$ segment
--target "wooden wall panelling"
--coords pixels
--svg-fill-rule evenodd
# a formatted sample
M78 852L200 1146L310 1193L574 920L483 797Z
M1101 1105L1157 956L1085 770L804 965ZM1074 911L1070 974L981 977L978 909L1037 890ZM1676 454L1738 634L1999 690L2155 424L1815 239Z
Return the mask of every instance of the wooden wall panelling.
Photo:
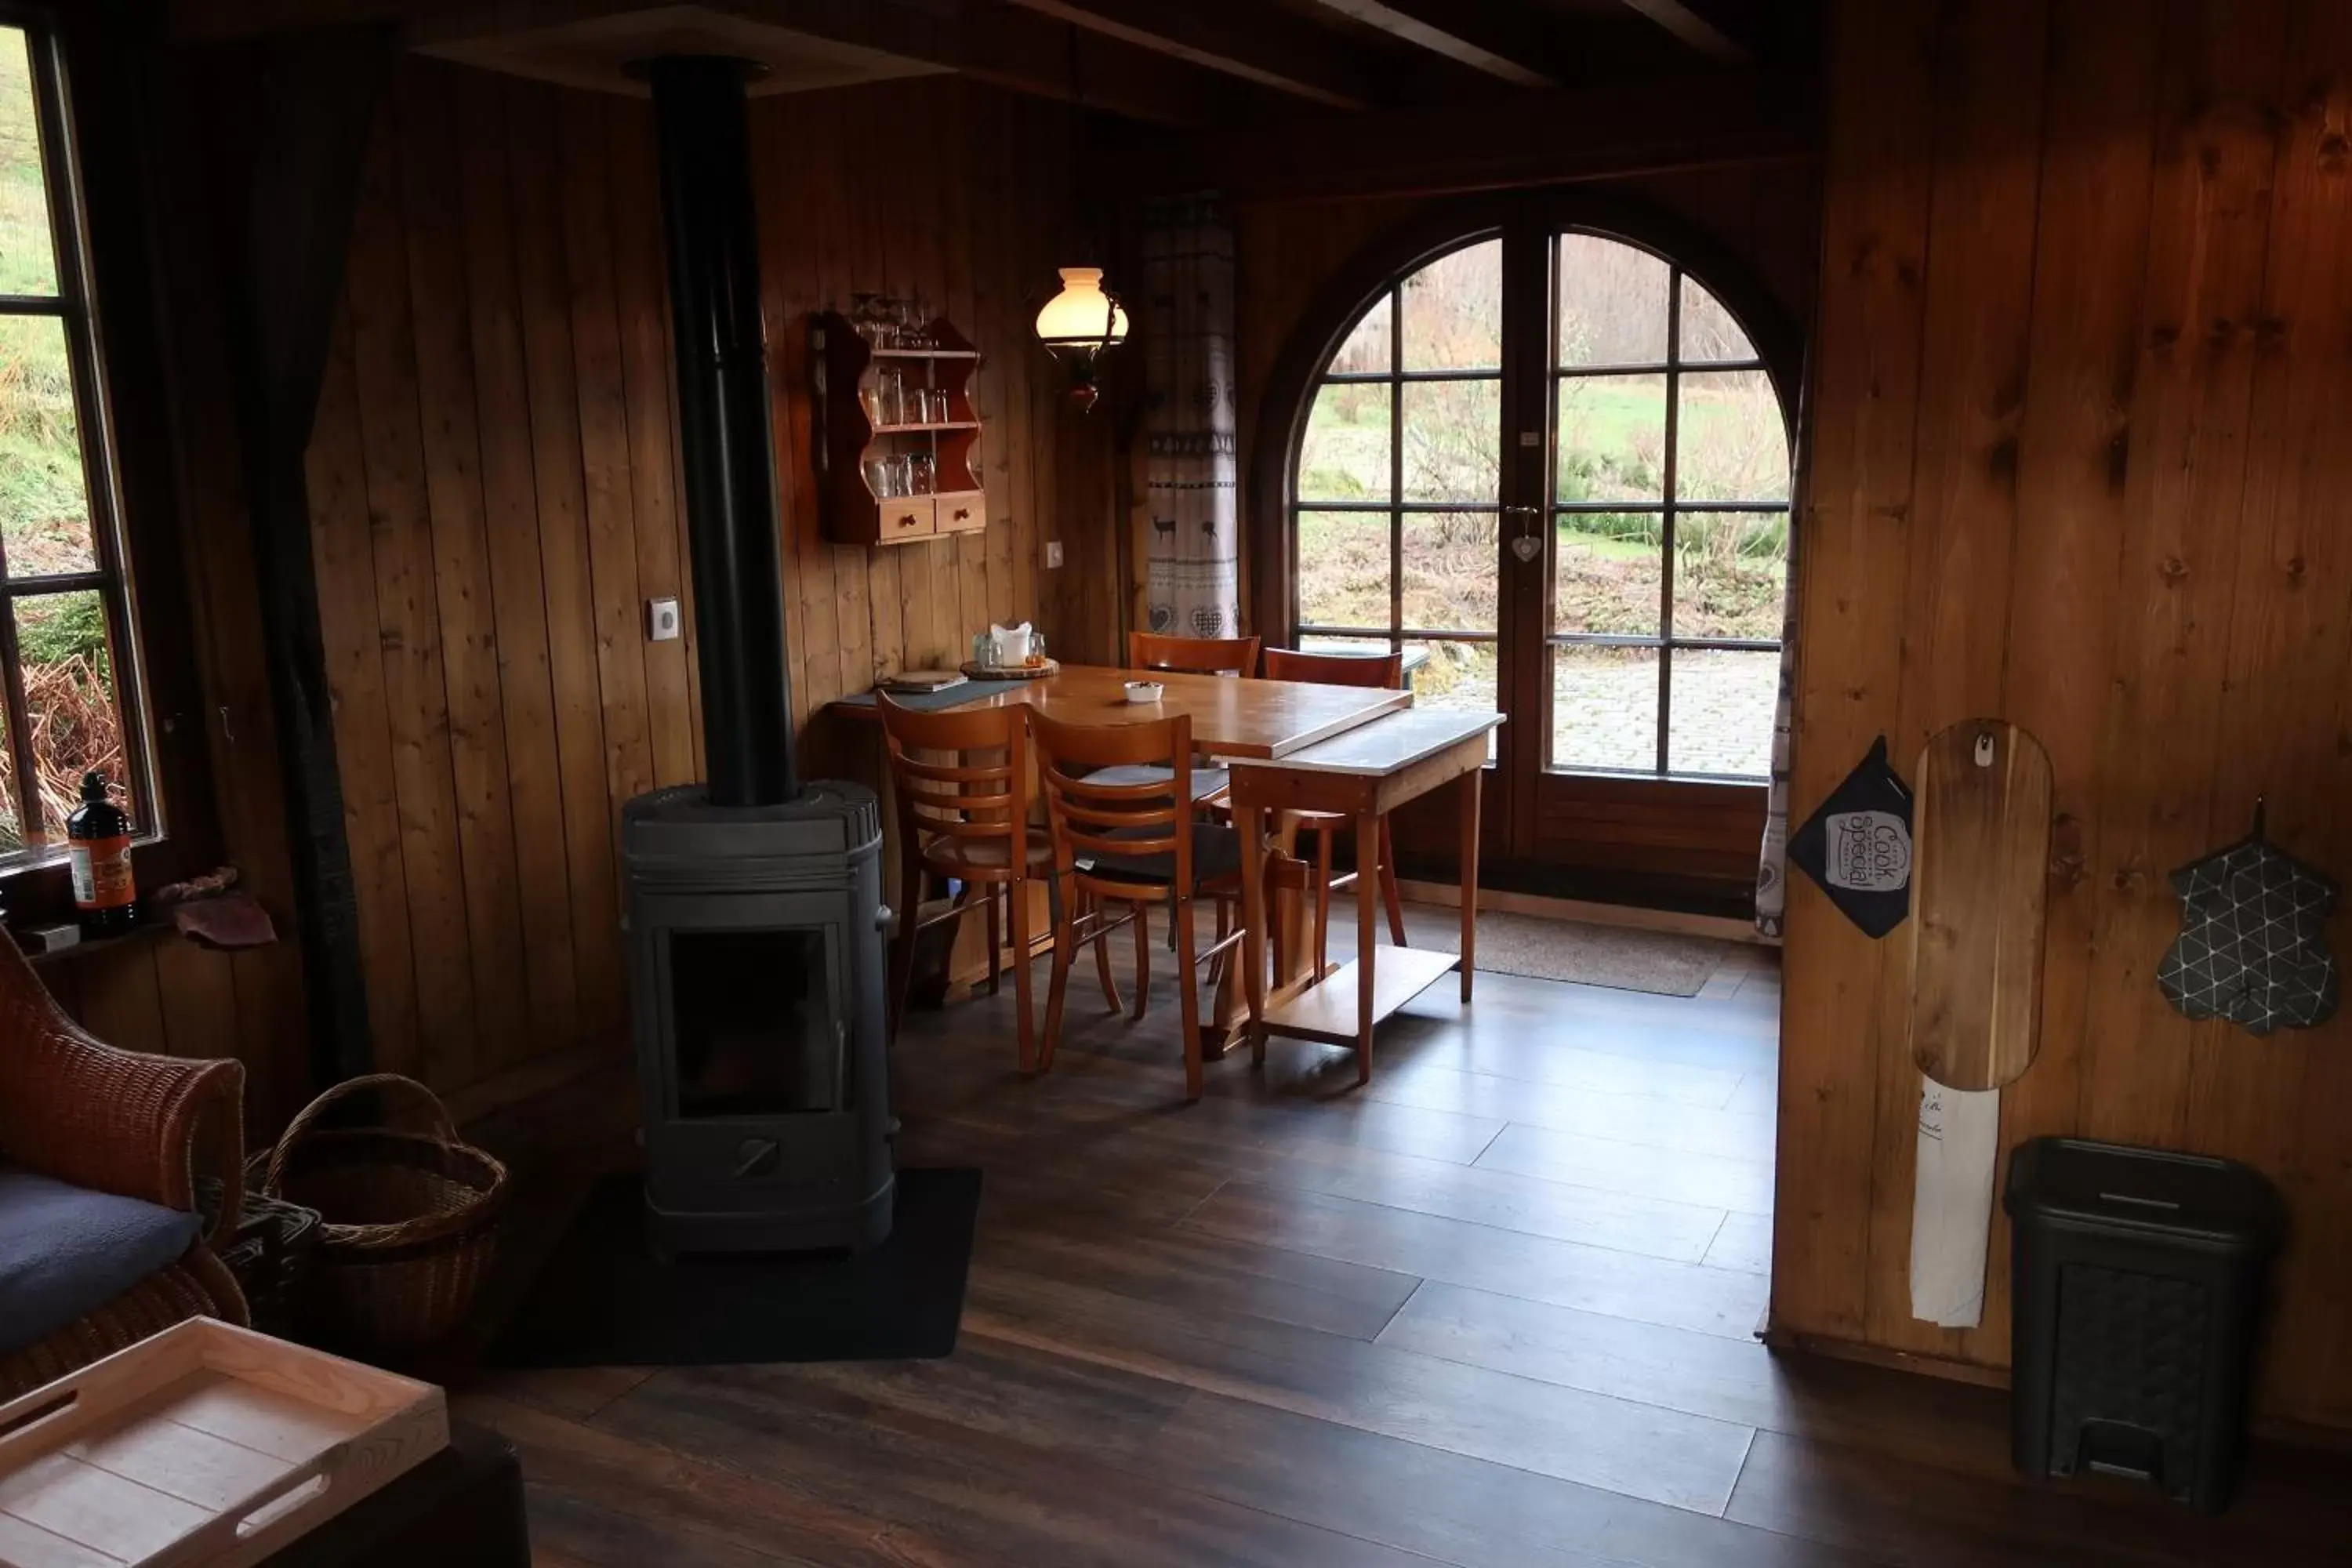
M969 122L970 93L960 80L932 96L934 121L929 136L941 159L943 187L942 217L948 240L942 257L944 312L976 342L994 341L992 317L984 326L974 275L982 254L973 231L973 182L975 164L971 140L961 129ZM951 549L957 613L949 649L951 665L965 657L970 634L990 624L989 531L956 536ZM980 452L975 479L983 477L988 455Z
M2336 504L2349 478L2339 418L2352 374L2345 253L2352 242L2352 16L2321 0L2174 0L2141 32L2094 0L2049 0L2046 38L2002 0L1937 5L1842 5L1833 32L1823 283L1806 465L1796 809L1818 801L1893 709L1904 741L1985 700L1979 634L1997 634L1999 710L2042 737L2056 769L2056 823L2040 1059L2004 1097L2002 1142L2068 1131L2248 1159L2284 1187L2294 1235L2279 1270L2263 1404L2273 1415L2352 1423L2352 1284L2338 1240L2352 1210L2343 1021L2258 1040L2221 1023L2188 1024L2163 1003L2151 979L2180 918L2166 873L2242 832L2260 795L2275 840L2327 866L2352 846L2335 822L2352 765L2341 739L2352 716L2352 550ZM1863 988L1874 954L1801 883L1794 891L1786 963L1774 1326L1998 1368L2007 1361L2006 1225L1997 1213L1983 1325L1949 1336L1907 1320L1910 1104L1900 1052L1900 976ZM1969 37L2008 68L1991 89L2006 100L2047 68L2036 108L2017 98L1996 110L1970 89ZM1968 128L2011 128L2039 114L2038 156L1987 159ZM1884 549L1907 530L1913 572L1890 578ZM1992 461L2015 430L2013 495ZM1874 1106L1840 1105L1847 1085L1880 1086ZM1912 635L1888 689L1887 637ZM2030 235L2030 268L2009 246Z
M2245 443L2278 138L2269 117L2284 66L2284 5L2268 0L2249 5L2168 5L2142 351L2132 414L2133 450L2119 598L2127 608L2113 670L2116 695L2103 743L2102 774L2116 786L2133 785L2103 816L2097 858L2111 872L2101 900L2087 1029L2084 1113L2089 1131L2119 1141L2179 1146L2185 1140L2193 1028L2161 1001L2150 980L2179 922L2179 905L2166 874L2213 847L2210 808L2245 478ZM2165 762L2156 766L2149 743L2159 735Z
M611 208L605 104L594 94L565 93L559 106L565 240L587 529L588 559L596 626L597 668L604 718L608 829L617 837L620 804L653 788L652 730L637 569L634 480L614 269L615 230Z
M267 1139L307 1096L311 1075L305 966L293 904L294 884L277 726L258 612L258 576L229 405L219 283L205 224L204 147L184 142L159 147L150 128L144 176L165 342L164 352L187 595L205 709L202 716L225 854L241 868L245 886L270 910L280 931L277 945L210 957L209 969L226 968L237 1013L233 1054L247 1066L247 1123L249 1136ZM168 119L167 106L189 101L179 72L147 82L149 111Z
M475 151L457 162L473 374L480 432L481 477L499 686L499 710L507 755L524 983L534 1037L570 1040L577 1036L580 1014L563 795L540 548L539 490L532 462L529 372L522 333L500 86L497 79L477 72L450 72L458 145Z
M362 459L365 473L404 886L415 967L421 1058L426 1071L444 1080L468 1077L474 1056L475 1016L463 872L457 843L446 690L436 600L430 520L415 375L415 359L394 126L380 119L365 167L350 265L350 298Z
M2228 673L2210 832L2226 839L2263 799L2273 840L2342 874L2343 710L2352 644L2352 535L2342 510L2352 471L2344 439L2344 410L2352 405L2352 312L2345 303L2352 266L2352 14L2345 6L2303 3L2291 15L2279 104L2284 115L2262 311L2256 328L2247 481ZM2352 1076L2341 1070L2339 1040L2295 1030L2260 1042L2209 1026L2192 1046L2189 1132L2192 1147L2259 1163L2284 1184L2297 1218L2296 1239L2284 1261L2277 1339L2294 1352L2268 1364L2268 1401L2288 1409L2307 1404L2315 1389L2352 1405L2352 1363L2347 1358L2352 1274L2342 1243L2352 1212L2345 1170L2345 1118L2352 1112Z
M675 486L672 384L675 374L654 130L648 104L614 97L602 101L605 122L603 157L609 173L615 300L619 323L635 555L635 643L643 650L653 782L657 787L689 783L698 776L695 759L695 707L690 691L688 642L685 637L656 643L644 637L642 604L656 596L685 599L681 499Z
M464 1077L510 1065L532 1040L523 952L509 753L502 710L496 614L489 566L457 165L447 71L404 73L396 83L393 112L398 137L402 200L415 349L414 390L422 430L436 620L447 709L448 748L455 795L456 842L467 911L465 933L477 1023L477 1057Z
M966 142L966 222L971 237L974 342L987 343L1016 342L1029 323L1018 278L1007 266L1003 239L1009 197L1009 160L982 152L975 138ZM989 508L990 526L980 538L987 559L986 619L974 622L974 631L992 623L1010 625L1016 600L1014 554L1017 523L1012 492L1012 416L1005 390L1015 369L1009 354L983 358L973 381L974 395L984 421L990 423L979 445L980 474ZM957 92L956 111L965 124L986 125L996 108L993 95L967 84Z
M2042 0L1980 0L1948 12L1934 41L1936 112L1915 430L1897 727L1890 734L1896 768L1916 786L1917 759L1929 736L1948 725L1997 709L2004 659L2011 544L2017 527L2016 473L2032 285L2046 6ZM1908 1045L1912 974L1907 935L1882 950L1876 1126L1865 1329L1874 1342L1956 1354L1958 1333L1915 1320L1909 1305L1909 1245L1920 1078Z
M609 814L604 709L598 669L598 629L588 559L583 459L577 403L555 121L560 93L543 87L505 82L506 142L538 513L540 570L547 630L582 1030L613 1026L624 1016L624 975L618 926L617 871Z
M2333 276L2341 279L2352 262L2352 216L2344 211L2351 171L2341 153L2352 141L2352 42L2345 35L2352 12L2318 5L2306 7L2288 56L2302 74L2294 100L2297 149L2309 142L2325 153L2319 169L2334 193L2336 257ZM2288 1177L2293 1207L2310 1235L2339 1237L2352 1233L2352 1184L2344 1178L2344 1129L2352 1110L2352 1063L2340 1047L2307 1052ZM2326 1389L2352 1389L2352 1313L2340 1305L2352 1297L2341 1247L2312 1250L2307 1296L2284 1305L2287 1325L2308 1350L2310 1382ZM2338 379L2335 392L2315 396L2304 417L2331 423L2350 396L2340 379L2352 372L2352 316L2339 308L2309 315L2290 326L2291 352L2321 355ZM2331 830L2313 842L2327 851L2326 864L2338 874L2352 857L2352 824L2333 804L2352 796L2352 750L2338 742L2319 778L2304 782L2325 790ZM2305 459L2304 504L2326 507L2315 498L2352 492L2352 448L2314 429ZM2336 686L2335 734L2352 734L2352 654Z
M2154 29L2114 27L2108 8L2063 4L2052 7L2031 328L2018 453L2016 528L2007 610L2009 642L1999 711L2042 740L2053 765L2053 845L2047 899L2040 1049L2032 1069L2002 1093L2002 1146L2076 1126L2096 895L2090 839L2102 791L2096 745L2117 632L2117 542L2123 535L2147 244L2158 48ZM1984 1336L2005 1331L2011 1285L2009 1247L1990 1249L1984 1326L1965 1338L1963 1353L1974 1361L2004 1361L2005 1350Z
M886 209L906 206L913 184L911 173L904 183L869 175L866 170L903 169L876 155L849 156L852 147L892 144L891 83L870 88L855 105L845 105L845 132L836 162L841 167L847 228L845 294L870 289L885 292L891 287L882 234ZM866 551L866 583L869 595L872 661L867 681L905 667L906 641L901 549Z
M1842 12L1829 62L1833 92L1824 171L1822 294L1813 355L1808 471L1800 479L1800 687L1794 715L1792 812L1822 799L1880 733L1896 730L1904 605L1895 595L1864 586L1905 582L1927 253L1933 122L1929 75L1930 17L1921 5L1854 6ZM1887 950L1847 921L1805 878L1790 878L1788 906L1774 1236L1773 1326L1790 1331L1860 1339L1864 1328L1879 1020L1878 981Z
M350 314L340 312L306 460L322 639L343 787L346 831L357 893L356 910L375 1061L383 1070L414 1073L422 1069L416 986L383 661Z
M1006 541L1013 587L1012 609L1016 614L1039 605L1037 516L1044 480L1031 436L1038 419L1033 388L1051 375L1028 358L999 353L995 358L990 400L999 428L990 434L1003 451L1006 489ZM991 195L992 251L1011 278L1004 315L1008 325L1019 324L1035 286L1025 279L1034 215L1025 205L1026 183L1009 180ZM1010 151L1024 142L1024 107L1022 100L998 96L988 103L998 142Z

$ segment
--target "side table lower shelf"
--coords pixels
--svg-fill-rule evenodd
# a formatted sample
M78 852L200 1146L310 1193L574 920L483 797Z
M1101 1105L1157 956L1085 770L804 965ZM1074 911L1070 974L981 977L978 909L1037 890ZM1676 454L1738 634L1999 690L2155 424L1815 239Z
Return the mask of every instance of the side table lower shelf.
M1359 1038L1360 961L1351 960L1322 979L1267 1006L1263 1024L1266 1034L1352 1046ZM1374 966L1372 1025L1381 1022L1444 975L1457 972L1462 962L1458 954L1423 949L1383 947Z

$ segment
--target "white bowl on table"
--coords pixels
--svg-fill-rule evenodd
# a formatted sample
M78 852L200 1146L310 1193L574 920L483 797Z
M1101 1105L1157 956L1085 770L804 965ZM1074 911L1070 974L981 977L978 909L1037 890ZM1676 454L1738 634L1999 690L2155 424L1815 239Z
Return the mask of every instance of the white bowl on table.
M1124 685L1127 701L1135 704L1153 704L1160 701L1164 694L1164 684L1152 680L1128 680Z

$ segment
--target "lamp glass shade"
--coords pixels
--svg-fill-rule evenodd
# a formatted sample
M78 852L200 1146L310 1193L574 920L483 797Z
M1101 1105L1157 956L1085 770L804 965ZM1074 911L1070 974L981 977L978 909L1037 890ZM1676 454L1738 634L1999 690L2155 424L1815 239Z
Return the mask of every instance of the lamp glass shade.
M1060 292L1045 304L1035 320L1036 335L1049 348L1100 349L1122 342L1129 331L1128 315L1102 288L1102 268L1076 267L1058 268L1064 285Z

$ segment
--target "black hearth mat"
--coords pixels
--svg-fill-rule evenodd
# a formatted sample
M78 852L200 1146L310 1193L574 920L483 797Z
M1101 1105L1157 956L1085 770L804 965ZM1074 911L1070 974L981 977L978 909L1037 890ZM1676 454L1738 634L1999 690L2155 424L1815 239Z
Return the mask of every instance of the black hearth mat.
M677 1365L938 1358L950 1354L956 1342L981 1189L977 1168L906 1169L898 1173L892 1234L868 1253L686 1257L666 1265L656 1257L646 1235L640 1176L633 1172L603 1177L486 1355L489 1365L510 1367Z

